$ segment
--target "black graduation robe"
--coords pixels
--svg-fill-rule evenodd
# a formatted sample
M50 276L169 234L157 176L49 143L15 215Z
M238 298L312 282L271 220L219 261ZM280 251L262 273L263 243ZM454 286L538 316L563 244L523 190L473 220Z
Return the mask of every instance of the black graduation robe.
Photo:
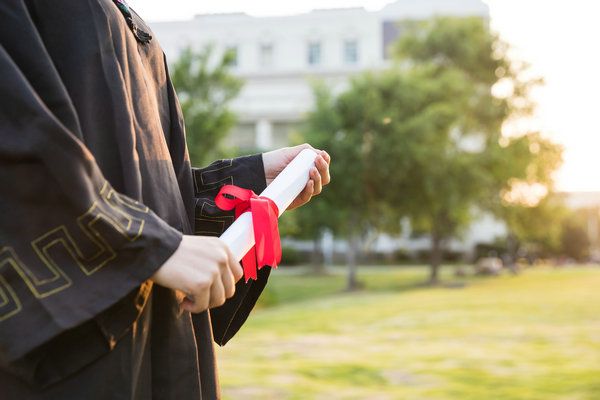
M147 280L177 248L183 234L218 235L233 221L233 214L216 209L213 199L222 184L234 184L260 192L266 186L261 155L219 161L203 169L191 169L187 154L182 117L163 54L155 37L147 44L138 43L116 3L110 0L1 0L0 5L0 399L213 399L219 396L212 340L224 345L242 325L267 281L269 268L261 269L257 282L238 282L236 295L222 307L192 316L180 311L174 293ZM141 19L133 13L133 22L141 29L153 35Z

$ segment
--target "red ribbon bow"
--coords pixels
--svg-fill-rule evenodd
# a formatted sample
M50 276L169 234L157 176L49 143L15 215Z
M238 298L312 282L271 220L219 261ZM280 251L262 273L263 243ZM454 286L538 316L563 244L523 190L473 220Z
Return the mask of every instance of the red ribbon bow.
M255 244L242 259L244 274L246 282L251 278L257 280L257 262L260 270L264 265L269 265L276 268L281 259L281 247L277 219L279 215L278 208L274 201L266 197L257 196L252 190L245 189L232 185L225 185L221 189L214 203L222 210L230 210L235 208L235 217L238 218L242 213L250 211L252 215ZM234 197L233 199L225 196L226 194Z

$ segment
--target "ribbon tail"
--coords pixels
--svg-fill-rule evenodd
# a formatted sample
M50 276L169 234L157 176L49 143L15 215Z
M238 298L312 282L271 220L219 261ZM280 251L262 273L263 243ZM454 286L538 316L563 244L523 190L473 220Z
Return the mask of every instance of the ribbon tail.
M256 254L255 247L252 247L248 252L242 259L242 264L244 275L245 281L246 283L251 279L257 280L257 273Z
M278 212L275 207L272 207L272 204L269 204L268 210L269 218L268 216L270 222L267 230L267 234L265 237L266 243L270 244L266 246L269 250L268 258L271 262L267 265L273 266L271 267L276 268L281 261L281 256L282 252L277 220Z
M274 224L274 226L272 226L273 244L273 248L275 252L275 261L274 265L272 265L275 269L277 266L281 261L282 253L280 237L278 228L278 224ZM278 215L278 211L276 210L271 209L271 212L274 213L275 217L276 219Z
M255 243L258 266L260 268L265 265L269 265L276 268L281 258L281 247L277 224L277 214L273 209L269 201L261 199L253 199L251 202L253 216Z

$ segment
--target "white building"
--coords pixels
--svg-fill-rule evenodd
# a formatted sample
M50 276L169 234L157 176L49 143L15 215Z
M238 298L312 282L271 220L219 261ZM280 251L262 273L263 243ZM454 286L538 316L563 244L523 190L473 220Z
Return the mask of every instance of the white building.
M245 84L239 96L231 105L238 116L238 125L230 137L240 149L267 149L287 145L292 134L297 131L313 104L311 80L318 79L323 80L340 92L347 83L348 77L362 71L384 68L388 62L387 56L389 45L401 35L401 21L427 18L437 15L474 15L489 18L488 6L479 0L400 0L374 12L359 8L316 10L305 14L277 17L254 17L244 14L225 14L199 15L188 21L150 23L169 60L175 60L187 45L198 50L209 44L214 45L215 55L219 56L227 49L235 50L237 57L234 74L244 79Z

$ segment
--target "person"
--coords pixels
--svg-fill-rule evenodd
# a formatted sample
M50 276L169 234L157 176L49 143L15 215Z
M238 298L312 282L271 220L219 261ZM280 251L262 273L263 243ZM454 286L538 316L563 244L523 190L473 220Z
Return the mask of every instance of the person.
M206 168L191 169L186 148L182 116L162 50L147 25L120 0L3 0L0 4L0 276L0 398L12 399L214 399L220 397L212 341L224 345L241 327L266 284L270 267L260 269L257 281L240 279L242 269L223 242L216 238L234 219L233 212L217 209L213 199L224 184L232 184L260 192L305 145L215 162ZM291 207L303 205L329 181L328 154L320 150L315 167L310 174L311 179Z

